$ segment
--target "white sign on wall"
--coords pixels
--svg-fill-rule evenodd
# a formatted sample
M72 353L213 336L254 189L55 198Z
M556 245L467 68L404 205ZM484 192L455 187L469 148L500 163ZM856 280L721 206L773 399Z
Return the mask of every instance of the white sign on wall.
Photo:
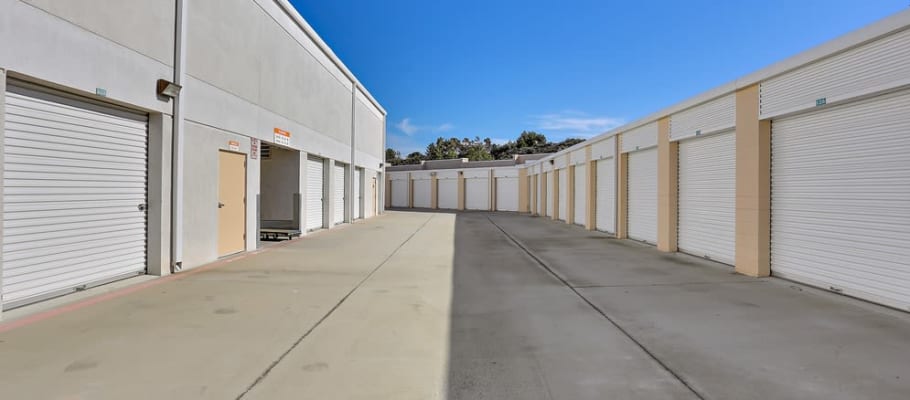
M290 139L291 135L290 132L278 128L274 128L274 143L279 145L290 146Z

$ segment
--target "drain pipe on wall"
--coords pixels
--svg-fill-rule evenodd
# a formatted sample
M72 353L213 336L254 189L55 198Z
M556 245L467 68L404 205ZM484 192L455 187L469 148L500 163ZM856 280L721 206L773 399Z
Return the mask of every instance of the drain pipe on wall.
M185 90L183 90L174 99L171 164L171 234L170 251L171 255L170 262L172 273L179 272L182 268L183 246L183 220L184 176L183 172L184 166L184 111L183 98ZM176 0L175 29L174 83L181 86L185 86L186 31L187 23L186 18L187 0Z
M359 199L354 196L355 191L354 188L360 182L354 182L354 172L356 168L355 159L356 150L355 146L356 134L356 127L355 123L356 117L356 95L359 89L357 82L352 82L351 137L351 161L348 170L348 196L352 199L349 203L348 210L348 217L350 222L353 223L355 219L355 215L354 211L356 206L359 210L360 204ZM362 195L362 190L360 194Z

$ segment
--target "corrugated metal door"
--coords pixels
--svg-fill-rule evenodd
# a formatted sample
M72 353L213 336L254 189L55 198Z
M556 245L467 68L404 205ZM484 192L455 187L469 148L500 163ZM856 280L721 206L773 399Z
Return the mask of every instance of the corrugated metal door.
M3 251L3 307L10 308L88 286L144 273L146 267L146 232L147 116L115 108L12 86L6 94L6 121L4 134Z
M519 182L517 177L500 177L496 179L496 209L500 211L518 211L518 198Z
M586 164L579 164L574 168L575 173L574 202L574 224L585 226L586 222L587 212L587 177Z
M735 132L729 132L686 140L679 143L678 226L678 246L681 251L730 264L735 263L736 168L735 149Z
M465 207L469 210L489 210L489 178L465 178Z
M401 208L405 208L409 207L409 190L408 186L410 181L406 179L402 179L398 180L391 180L392 190L392 202L392 207Z
M437 196L438 208L443 209L457 209L458 205L458 179L438 179L437 184L438 189Z
M546 173L547 184L546 193L546 200L545 215L551 218L554 214L554 206L556 202L554 200L554 192L555 180L554 176L555 171L551 171Z
M355 168L354 173L354 202L353 219L361 219L363 214L362 213L363 201L362 194L363 176L361 168Z
M414 208L431 208L431 179L420 179L418 180L414 180Z
M346 165L341 163L336 162L334 165L333 176L334 180L333 213L333 223L338 224L343 223L345 217L347 186Z
M629 238L653 243L657 242L657 209L658 205L657 192L657 156L658 152L656 148L630 153L628 157L628 222Z
M324 211L324 162L322 158L312 156L308 156L307 163L307 179L306 220L306 230L312 230L322 228L324 225L323 221Z
M772 274L910 311L910 174L910 91L897 93L772 121L772 196L771 261Z
M558 178L558 210L557 219L565 221L567 217L567 206L568 198L567 200L568 186L568 178L567 169L562 169L557 172L559 173Z
M596 206L595 219L596 229L604 232L615 233L615 199L616 195L615 184L615 161L613 157L596 161Z

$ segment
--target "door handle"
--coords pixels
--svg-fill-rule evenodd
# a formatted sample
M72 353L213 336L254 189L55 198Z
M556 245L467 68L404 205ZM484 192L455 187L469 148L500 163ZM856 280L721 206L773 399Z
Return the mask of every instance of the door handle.
M144 204L139 204L137 207L139 211L146 211L148 207L147 208L147 204L142 203Z
M225 205L224 203L220 202L218 202L218 207L219 209L224 207Z

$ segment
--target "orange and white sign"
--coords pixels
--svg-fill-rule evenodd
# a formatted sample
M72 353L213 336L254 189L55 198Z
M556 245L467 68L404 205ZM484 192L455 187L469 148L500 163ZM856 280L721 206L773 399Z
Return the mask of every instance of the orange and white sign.
M290 145L290 141L291 133L287 131L283 130L279 128L274 128L274 141L276 144L288 146Z
M232 151L240 151L240 143L237 141L230 140L228 144L229 144L229 149Z

